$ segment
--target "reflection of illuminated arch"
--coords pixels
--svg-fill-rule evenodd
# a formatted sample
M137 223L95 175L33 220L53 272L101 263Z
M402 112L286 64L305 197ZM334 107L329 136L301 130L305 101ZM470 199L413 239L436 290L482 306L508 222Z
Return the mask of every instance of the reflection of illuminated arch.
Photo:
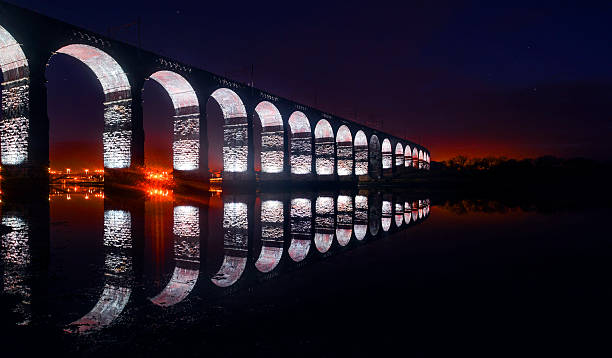
M330 175L334 174L335 165L334 154L334 137L333 130L329 122L322 118L317 124L315 128L315 166L317 175Z
M395 153L395 163L396 167L403 167L404 165L404 150L401 143L398 142L396 146Z
M193 289L198 279L200 262L200 243L199 208L192 206L175 206L173 214L173 230L175 259L176 265L172 276L167 286L163 289L161 293L150 299L155 304L164 307L168 307L176 304L184 300Z
M369 204L369 226L370 234L374 237L379 233L381 220L381 202L379 196L374 196Z
M337 212L336 237L338 242L341 246L345 246L349 243L352 236L353 220L352 213L353 215L353 205L351 196L343 195L339 195L337 201Z
M290 214L291 224L291 241L289 249L289 254L293 261L298 262L302 261L307 255L309 251L311 243L312 225L312 215L311 200L306 198L296 198L291 200L291 210Z
M352 136L350 130L346 125L342 125L338 130L336 138L336 143L337 147L336 152L338 169L337 170L339 176L347 176L353 174L353 141Z
M392 209L392 205L391 201L383 200L382 205L382 212L381 223L383 231L388 232L391 226Z
M240 173L247 172L248 142L248 126L246 110L242 101L238 95L232 90L225 88L220 88L210 95L219 105L223 114L224 120L224 135L223 158L223 172Z
M199 169L200 134L199 130L200 124L200 115L199 102L195 91L186 79L177 73L169 71L158 71L149 77L159 83L166 91L170 97L175 111L173 123L173 166L175 170L181 170L185 171Z
M411 206L411 213L412 221L415 222L418 220L418 202L413 202Z
M88 45L78 44L73 44L60 48L57 52L76 58L89 67L94 73L102 86L105 95L104 112L104 131L103 135L104 157L104 164L106 168L128 168L131 164L132 123L131 86L125 73L121 67L112 57L102 50Z
M368 214L368 200L367 196L359 195L355 195L355 210L354 227L355 235L358 240L363 240L367 234Z
M389 139L385 138L383 141L382 146L382 164L383 170L386 169L391 169L392 167L392 152L391 143Z
M406 145L405 149L404 158L404 163L405 167L412 167L412 154L411 149L409 145Z
M105 210L104 215L104 246L106 250L105 267L105 285L99 300L89 313L68 325L67 330L72 332L81 333L97 330L109 326L121 314L128 302L131 294L133 277L132 259L130 253L132 247L131 240L131 216L129 212L122 210Z
M255 111L260 119L262 128L261 137L261 171L264 173L282 173L284 164L284 134L282 117L275 105L267 101L262 101L256 106Z
M394 215L395 223L398 228L402 226L404 219L404 208L402 203L400 202L396 202L395 205L395 213ZM402 150L402 154L403 156L403 152Z
M254 266L261 272L266 273L272 271L279 264L283 251L283 239L284 235L283 224L284 220L283 209L283 202L275 200L264 200L261 205L262 248L259 256Z
M305 114L299 111L296 111L291 114L288 121L290 129L290 155L291 173L298 175L310 174L312 169L312 149L310 124L308 119Z
M371 177L378 180L381 176L382 164L382 159L381 148L379 139L376 135L372 135L370 139L369 146L369 172Z
M224 241L224 259L220 269L211 279L214 284L220 287L228 287L236 283L243 273L246 267L248 248L248 208L246 203L242 202L224 201L224 217L223 221Z
M410 223L411 219L411 206L410 202L405 202L404 205L404 220L407 225Z
M415 147L412 152L412 166L417 169L419 168L419 163L418 159L419 153L417 148Z
M10 212L5 211L0 223L11 230L1 236L0 241L0 261L2 264L2 277L1 286L3 295L14 296L16 304L11 311L20 315L20 320L19 325L25 325L29 323L31 319L31 313L32 289L28 279L28 272L32 263L32 256L30 246L30 225L22 213Z
M3 165L17 165L22 164L28 160L28 143L30 118L29 101L29 64L21 47L9 32L0 25L0 69L3 75L2 90L2 119L0 123L0 140L1 160Z
M317 197L315 205L315 246L319 252L324 253L328 251L332 244L334 235L334 197Z
M363 175L367 175L368 171L368 145L367 138L365 134L361 129L355 134L354 145L355 167L355 175L361 176Z

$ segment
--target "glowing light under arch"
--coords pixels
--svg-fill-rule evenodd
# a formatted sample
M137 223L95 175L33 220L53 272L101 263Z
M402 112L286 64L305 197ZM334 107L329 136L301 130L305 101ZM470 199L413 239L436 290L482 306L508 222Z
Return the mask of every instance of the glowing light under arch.
M389 139L385 138L382 143L382 165L383 169L391 169L392 167L392 152L391 143Z
M334 174L335 167L334 152L334 137L333 130L329 122L324 119L320 119L315 128L315 166L317 175L330 175Z
M29 87L29 64L21 47L7 30L0 26L0 69L3 73L2 92L2 116L0 122L0 156L3 165L19 165L25 163L29 158L28 154L29 146L29 122L30 118Z
M354 227L355 237L359 240L363 240L367 234L368 218L368 200L367 196L361 195L356 195L354 200L355 202L355 208Z
M73 57L81 61L91 69L99 80L105 95L104 110L104 131L103 136L104 158L104 167L113 169L128 168L131 164L132 123L131 92L131 87L126 74L117 61L105 52L95 47L81 44L72 44L61 48L55 52Z
M311 200L307 198L295 198L291 200L290 222L291 228L291 242L288 251L291 258L294 262L299 262L305 259L308 254L311 244L312 226L311 222L312 216Z
M342 246L346 246L350 241L352 236L353 222L353 204L351 196L343 195L339 195L337 199L337 205L336 236L338 243Z
M404 220L407 226L410 223L411 219L411 206L410 202L405 202L404 205Z
M385 232L389 231L391 225L392 209L392 205L391 201L385 200L383 200L382 205L382 214L381 221L382 227Z
M219 105L223 114L224 120L224 134L223 157L223 171L229 173L243 173L247 171L248 166L247 162L248 152L248 125L246 109L240 97L232 90L225 88L219 88L210 95Z
M418 161L419 163L418 168L421 169L424 167L424 162L423 151L421 150L419 150Z
M396 167L400 167L404 166L404 150L402 144L398 142L396 145L395 152L395 163Z
M333 197L325 197L321 196L316 199L315 208L315 237L314 239L316 248L319 252L324 253L328 251L333 243L334 231L334 212L335 210Z
M284 164L284 131L282 117L275 105L267 101L262 101L256 106L255 111L260 119L262 128L261 139L261 171L264 173L282 173Z
M337 161L337 172L339 176L345 176L352 175L353 171L353 141L352 136L350 130L346 125L342 125L338 130L336 137L336 143L337 147L336 151Z
M299 111L295 111L289 117L288 121L290 128L291 139L290 140L290 155L291 173L297 175L311 174L312 170L312 154L311 131L310 123L305 114Z
M259 256L255 264L256 268L261 272L266 273L270 272L277 266L281 259L283 252L283 240L284 234L283 223L284 219L283 210L284 207L282 202L277 200L264 200L261 205L261 214L262 248Z
M411 149L409 145L406 145L405 150L404 156L405 164L404 162L405 167L412 167L412 154Z
M412 152L412 165L413 167L418 169L419 167L419 163L418 159L419 153L417 148L415 147Z
M228 287L236 283L243 273L246 267L248 247L248 207L246 203L242 202L236 202L228 198L224 203L223 232L224 230L224 259L220 269L211 279L214 284L220 287Z
M368 174L368 143L367 138L365 134L361 129L355 134L354 145L355 167L355 175L362 176Z

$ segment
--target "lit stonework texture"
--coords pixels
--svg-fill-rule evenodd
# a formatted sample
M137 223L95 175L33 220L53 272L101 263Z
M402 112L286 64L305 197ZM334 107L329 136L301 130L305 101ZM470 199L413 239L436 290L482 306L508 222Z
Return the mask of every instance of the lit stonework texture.
M79 44L73 44L61 48L56 52L74 57L82 62L90 68L99 80L105 94L104 111L104 131L103 136L104 158L104 164L106 168L128 168L131 162L132 119L131 102L131 87L126 75L120 65L107 53L95 47Z
M391 201L384 200L382 203L382 215L381 222L383 230L383 231L387 232L390 228L391 227L392 209L392 205Z
M242 173L247 171L248 143L248 123L246 110L241 99L236 93L229 89L225 88L221 88L212 93L212 98L214 98L220 107L224 117L224 135L223 158L223 171L230 173Z
M338 242L341 246L346 246L350 241L352 235L353 219L353 204L351 196L343 195L339 195L337 201L336 235Z
M256 268L261 272L266 273L272 271L279 263L283 253L283 241L284 231L283 226L284 218L283 211L284 207L282 202L277 200L263 200L261 206L261 210L262 248L259 256L255 264Z
M412 157L412 165L414 168L418 168L419 166L419 160L418 162L419 153L417 148L413 148Z
M405 167L412 167L412 154L411 149L409 145L406 145L404 155L404 163Z
M362 176L368 174L368 145L367 138L364 132L360 130L355 136L354 146L355 166L355 175Z
M315 130L315 153L316 159L315 166L317 175L330 175L334 174L335 165L334 152L334 140L333 129L327 120L323 119L317 123Z
M291 130L290 149L290 155L291 173L297 175L311 174L312 160L312 155L311 132L309 120L302 112L296 111L291 114L288 121Z
M282 173L284 164L284 131L282 117L276 106L269 102L263 101L256 106L255 111L260 119L262 128L261 137L261 171L264 173Z
M2 117L0 121L0 137L1 159L3 165L18 165L23 164L28 160L29 120L29 71L28 62L20 46L8 31L0 26L0 68L3 74L2 91Z
M397 143L395 151L395 163L396 167L403 167L404 165L404 151L401 143Z
M396 202L395 205L395 212L394 217L395 223L398 228L402 226L403 222L403 217L404 213L403 204L400 202Z
M372 178L377 179L381 177L382 161L381 147L379 139L376 135L372 135L370 139L369 146L369 173Z
M289 254L293 261L298 262L302 261L307 255L310 249L312 230L312 217L311 200L306 198L295 198L291 200L290 222L291 228L291 241L289 249Z
M3 264L2 281L3 294L14 297L17 303L13 310L18 315L22 325L28 324L31 318L31 288L28 282L28 271L32 261L30 249L29 234L29 225L19 214L5 213L1 221L5 227L10 228L10 232L2 235L0 243L0 259Z
M223 233L224 231L224 259L221 268L211 279L214 284L220 287L228 287L237 282L246 268L248 245L248 207L246 203L233 201L230 197L224 201Z
M383 169L391 169L392 167L392 153L391 142L386 137L383 141L382 146L382 165Z
M419 164L418 168L421 169L425 168L424 167L424 162L423 151L421 150L419 150L419 157L418 155Z
M200 125L200 112L199 103L195 91L186 79L177 73L169 71L158 71L149 77L161 85L166 91L170 97L174 107L175 113L173 120L173 165L174 169L184 171L195 170L199 168L200 133L199 129Z
M346 125L342 125L338 130L336 137L336 143L337 149L336 157L337 155L338 175L341 176L348 176L353 174L353 141L352 136L350 130Z
M333 197L324 197L322 196L317 198L315 205L316 208L315 213L315 245L318 251L324 253L328 251L333 241L334 233L334 214L335 210Z
M411 203L409 202L405 202L404 205L404 220L406 224L409 224L411 221Z

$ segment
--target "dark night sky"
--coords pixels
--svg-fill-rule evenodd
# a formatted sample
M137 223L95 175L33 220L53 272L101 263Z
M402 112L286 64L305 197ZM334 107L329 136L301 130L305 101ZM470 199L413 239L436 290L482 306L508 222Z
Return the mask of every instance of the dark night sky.
M108 0L103 2L22 0L14 3L104 34L107 28L131 22L141 15L143 23L143 44L145 48L244 82L249 80L248 72L241 70L253 63L255 86L360 122L378 122L383 130L399 134L430 147L433 160L447 159L455 155L529 157L549 154L565 157L583 156L601 159L612 159L612 119L610 107L612 96L612 3L602 4L512 1L503 6L498 2L417 2L401 5L374 1L375 7L360 6L355 3L311 2L264 2L178 1L158 3ZM102 118L101 91L86 68L71 60L56 57L48 71L52 150L52 166L57 167L75 160L73 147L85 148L75 143L72 128L80 128L79 141L87 142L90 149L81 149L79 158L95 154L101 166L101 144ZM145 88L145 125L148 156L170 150L170 101L154 83ZM131 42L136 41L136 31L127 30L114 37ZM213 154L211 166L218 162Z

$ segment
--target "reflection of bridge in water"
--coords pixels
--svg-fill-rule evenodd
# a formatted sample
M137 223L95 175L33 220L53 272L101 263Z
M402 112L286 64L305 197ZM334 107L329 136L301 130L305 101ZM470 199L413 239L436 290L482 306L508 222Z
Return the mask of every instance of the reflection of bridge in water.
M222 210L222 233L216 236L209 233L208 211L213 210L206 201L180 198L174 201L172 212L172 241L174 256L172 274L162 289L150 298L140 297L137 288L141 269L144 234L144 200L105 199L102 234L104 251L103 276L98 298L84 314L70 323L58 318L67 331L83 333L107 327L117 320L129 305L154 305L165 308L179 304L191 295L206 297L221 296L255 284L263 277L274 277L308 263L314 263L336 253L403 230L422 221L429 215L430 202L401 194L360 191L335 193L295 193L251 195L228 195L223 197ZM49 204L40 203L36 212L8 203L3 203L2 222L12 230L2 236L1 249L3 294L19 298L20 305L13 310L21 315L25 325L32 319L32 300L35 271L30 268L37 259L32 257L32 247L49 240L49 230L35 229L36 223L49 223ZM208 274L206 259L202 251L209 241L222 240L222 262ZM49 252L39 251L37 255L48 256Z
M174 124L172 158L175 176L201 179L208 177L208 139L205 103L211 98L217 103L224 117L223 133L224 143L219 152L223 157L223 177L225 181L250 180L255 178L254 126L261 127L260 181L290 180L375 180L396 177L408 172L429 169L430 153L427 148L410 141L319 110L135 47L0 1L0 68L3 74L2 93L2 120L0 124L1 153L3 177L7 179L46 178L49 164L49 140L45 70L50 58L56 54L71 56L88 66L98 79L104 93L104 111L103 154L106 173L114 173L139 171L144 165L144 137L142 91L145 81L150 79L160 84L170 97L175 113L172 119Z

